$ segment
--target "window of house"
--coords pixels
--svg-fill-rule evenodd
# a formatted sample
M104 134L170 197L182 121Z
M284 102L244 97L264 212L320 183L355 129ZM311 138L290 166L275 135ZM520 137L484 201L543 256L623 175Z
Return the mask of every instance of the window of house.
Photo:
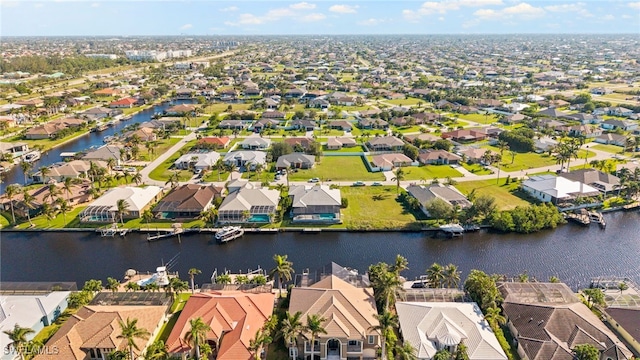
M374 344L375 342L375 336L373 335L369 335L368 338L368 344Z
M349 340L348 343L349 346L355 346L359 345L359 341L355 340Z

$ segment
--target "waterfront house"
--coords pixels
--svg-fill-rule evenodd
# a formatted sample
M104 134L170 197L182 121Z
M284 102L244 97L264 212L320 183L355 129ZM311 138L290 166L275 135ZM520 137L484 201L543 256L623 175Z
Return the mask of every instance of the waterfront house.
M312 168L315 164L315 156L297 152L279 156L276 162L276 169L278 170L292 168L304 169L308 169Z
M181 104L170 107L163 112L165 116L182 116L187 115L185 114L195 115L196 105L190 104Z
M248 167L252 170L259 164L263 166L266 165L266 159L267 153L262 151L239 150L241 151L237 151L229 152L224 156L223 161L226 165L233 165L239 168Z
M405 143L400 139L394 136L385 136L383 137L377 137L371 138L367 141L366 145L370 151L400 151L404 147Z
M38 171L31 175L34 182L43 183L47 183L52 180L56 182L64 182L64 179L69 178L76 179L81 178L86 179L90 179L89 172L91 168L91 161L83 160L74 160L67 162L62 162L53 164L48 167L48 172L45 178L43 178L42 173ZM94 161L94 166L106 169L108 165L103 161Z
M591 344L599 350L599 360L626 360L632 358L632 354L629 350L590 309L580 301L569 287L562 283L540 283L536 282L524 283L515 282L511 283L498 283L498 287L504 300L502 305L508 326L517 342L517 351L522 359L566 360L574 359L572 352L576 345Z
M445 150L421 150L418 155L417 159L421 164L428 165L434 164L438 165L447 164L457 164L461 161L461 157L455 154L449 152Z
M415 350L417 359L432 359L438 350L446 350L454 354L461 343L467 347L467 354L470 360L506 360L507 357L487 321L483 318L481 310L476 303L440 302L397 302L396 307L401 331L404 341L410 343Z
M223 223L270 223L275 215L277 207L279 202L280 194L279 190L274 190L246 185L233 192L230 188L230 193L225 197L218 209L218 222Z
M117 165L121 165L122 157L121 151L125 147L121 145L110 145L105 145L94 150L91 150L82 156L82 160L93 161L102 161L106 162L110 159L114 159Z
M559 203L573 200L579 197L587 197L596 196L600 194L599 190L593 187L580 182L568 179L564 177L559 177L552 175L536 175L529 178L522 183L522 190L537 199L543 202L550 202L556 205Z
M383 171L388 171L394 168L399 167L411 166L413 164L413 160L407 156L401 153L390 153L386 154L374 155L371 162L375 167L379 168Z
M608 306L605 310L606 321L611 325L620 338L626 340L626 342L636 353L640 353L640 329L637 325L640 318L640 306L631 307L616 305L616 307Z
M200 170L212 169L215 165L217 161L221 158L220 154L214 151L204 153L202 152L188 153L181 156L174 162L174 166L176 169L187 170L191 169Z
M98 121L110 117L114 117L119 115L123 113L122 110L116 109L112 109L101 107L95 107L97 108L92 108L80 113L80 116L89 120L93 120Z
M256 136L252 136L244 139L240 144L243 149L254 150L265 150L271 146L271 140L267 138L263 138Z
M50 121L42 125L34 127L28 129L25 134L25 138L32 140L53 138L56 135L63 130L70 128L78 128L85 125L86 123L84 120L75 118L64 118Z
M130 140L137 136L139 141L146 142L151 142L157 140L157 135L154 130L154 128L140 126L135 130L127 132L123 136L126 140Z
M426 206L432 200L439 199L450 205L453 209L457 206L460 209L464 209L469 208L472 204L469 200L452 185L436 184L427 186L423 185L414 185L407 186L407 192L413 197L417 199L420 205L420 209L428 216L430 216Z
M150 208L153 203L157 202L162 195L162 188L157 186L148 186L144 188L126 186L110 189L103 195L94 201L81 212L79 216L81 222L116 222L120 220L117 204L119 200L123 200L127 203L127 208L122 215L122 219L131 219L140 218L145 209Z
M71 291L53 291L51 292L42 292L38 294L30 294L12 295L0 295L0 312L3 316L0 319L0 345L4 351L0 356L0 360L13 360L17 358L17 352L13 351L9 351L9 345L11 341L5 331L13 331L15 326L32 329L35 332L26 336L27 341L32 340L44 327L52 325L57 319L66 309L68 305L67 301ZM9 292L12 290L3 284L3 290Z
M210 146L215 149L224 149L228 147L231 141L229 137L223 136L225 137L204 137L198 140L198 145L201 145Z
M186 335L190 330L190 320L199 318L211 328L204 335L204 340L211 348L217 360L248 360L255 359L249 345L255 337L256 332L262 327L273 312L273 306L275 299L275 293L255 293L225 290L195 294L188 299L166 341L167 350L170 354L180 356L194 355L195 352L190 342L184 340Z
M214 206L215 199L221 199L223 188L217 187L212 185L184 184L174 189L157 203L152 211L155 217L161 219L194 219L200 216L201 212L205 211Z
M132 108L138 101L138 99L131 97L127 97L111 102L109 105L110 108Z
M340 222L340 209L342 203L340 189L332 189L326 185L314 184L316 185L291 185L288 193L292 200L292 207L291 214L293 222Z
M121 350L128 354L128 344L126 337L121 337L122 333L119 323L137 319L137 328L147 330L150 335L147 339L137 337L133 338L135 354L139 355L144 353L146 349L155 339L166 318L167 306L147 305L89 305L81 308L63 324L60 328L46 343L44 349L56 349L56 352L44 353L35 357L34 360L57 360L62 359L69 360L106 359L109 353L116 350Z
M343 148L344 147L354 147L358 144L354 138L346 137L331 137L327 139L326 148L328 150L338 150Z
M321 324L327 333L318 335L311 345L306 337L299 336L297 347L293 352L308 360L312 352L322 359L376 359L376 351L380 346L380 332L373 329L379 325L373 291L370 287L357 287L341 279L335 275L331 274L306 287L294 287L291 291L289 310L292 314L300 311L302 324L306 325L307 316L318 315L326 320Z
M40 213L44 203L51 204L54 200L50 195L51 193L49 185L44 185L27 191L34 198L28 206L24 201L24 197L22 193L15 195L12 200L16 217L27 219L27 214L34 216ZM69 205L74 206L89 202L92 198L90 189L92 188L91 183L87 180L71 186L68 190L64 188L64 183L55 183L55 192L57 196L66 200ZM4 193L0 198L0 206L2 210L10 214L10 201Z
M4 142L0 142L0 158L5 158L5 155L10 156L13 158L19 157L23 155L29 151L28 144L23 142L10 142L12 143Z
M567 179L589 185L599 190L605 194L614 190L618 190L621 184L620 180L617 176L594 169L580 169L567 172L561 172L559 176Z

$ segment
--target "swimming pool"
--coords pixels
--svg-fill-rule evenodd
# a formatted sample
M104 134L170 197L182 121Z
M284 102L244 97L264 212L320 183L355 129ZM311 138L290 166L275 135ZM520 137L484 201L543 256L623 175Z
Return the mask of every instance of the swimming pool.
M257 214L253 215L246 221L251 222L255 222L266 223L270 222L270 218L269 215L263 214Z

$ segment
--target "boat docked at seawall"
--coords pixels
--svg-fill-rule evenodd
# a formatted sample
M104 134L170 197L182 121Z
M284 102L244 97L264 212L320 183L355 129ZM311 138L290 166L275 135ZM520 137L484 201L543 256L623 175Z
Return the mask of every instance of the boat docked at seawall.
M35 151L35 150L27 153L22 156L24 162L32 163L40 159L41 158L41 154L39 151Z
M244 231L241 227L237 226L226 226L221 229L215 233L214 237L218 242L223 243L233 240L240 237L244 235Z
M465 230L464 227L459 224L455 224L451 223L453 224L448 224L442 225L439 227L440 231L444 232L447 236L452 237L457 237L462 236Z
M165 286L169 285L169 277L166 266L156 267L156 272L150 277L141 279L135 282L140 286L143 287L152 283L154 283L160 286Z

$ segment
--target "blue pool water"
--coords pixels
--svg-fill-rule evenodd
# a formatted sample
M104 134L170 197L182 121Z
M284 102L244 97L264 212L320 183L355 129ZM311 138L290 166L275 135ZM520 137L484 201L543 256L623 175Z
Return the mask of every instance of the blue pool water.
M258 215L252 215L248 220L248 222L255 222L266 223L270 222L270 219L268 215L260 214L256 214Z

